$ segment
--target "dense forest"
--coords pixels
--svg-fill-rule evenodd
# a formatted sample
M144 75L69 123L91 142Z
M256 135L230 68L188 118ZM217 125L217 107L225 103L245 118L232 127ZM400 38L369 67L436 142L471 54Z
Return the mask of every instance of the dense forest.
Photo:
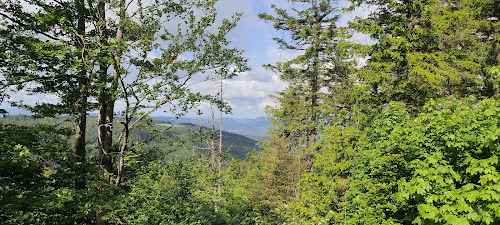
M260 19L272 25L281 35L273 38L282 50L296 53L292 59L264 65L270 72L279 74L288 87L272 95L277 104L267 108L269 139L263 140L244 157L231 157L231 136L215 126L231 108L224 96L224 81L250 69L241 49L233 47L227 37L243 15L236 14L229 18L218 18L215 0L151 1L105 0L2 0L0 4L0 102L18 90L33 95L56 95L59 102L32 105L12 100L10 105L31 111L32 117L5 115L0 121L0 224L431 224L500 224L500 22L500 0L299 0L277 1L271 12L258 14ZM181 117L202 104L212 105L211 124L203 128L187 124L175 125L153 119L152 114L167 104L175 117ZM217 93L205 94L192 89L191 83L215 81ZM370 11L368 17L354 17L344 26L339 22L343 15L365 9ZM361 34L371 37L370 43L358 43L352 36ZM249 140L234 136L234 144ZM97 111L97 118L87 115Z

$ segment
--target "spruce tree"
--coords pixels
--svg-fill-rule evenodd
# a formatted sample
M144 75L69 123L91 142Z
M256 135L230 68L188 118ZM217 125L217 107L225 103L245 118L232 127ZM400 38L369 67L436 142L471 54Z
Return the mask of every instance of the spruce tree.
M341 86L352 81L354 60L350 51L355 49L355 45L348 41L351 35L348 29L336 25L341 14L341 9L335 6L339 1L321 0L313 1L289 1L291 10L287 10L272 4L273 14L260 13L259 18L273 23L275 29L282 32L286 36L274 39L283 51L296 52L299 56L287 61L279 62L274 65L264 65L270 70L279 74L282 80L288 83L288 87L272 96L278 101L277 107L270 107L266 109L271 122L270 134L272 139L264 145L266 149L263 153L267 159L264 174L268 174L272 179L263 180L262 183L267 190L278 194L275 199L266 200L266 208L270 209L273 215L268 215L270 220L286 220L284 207L301 198L301 192L298 186L303 174L314 170L314 155L318 151L316 143L324 126L337 123L336 113L343 107L348 107L336 91Z
M278 107L267 109L272 122L271 134L278 138L282 138L291 143L295 151L302 148L313 145L322 127L326 124L332 123L334 119L331 110L325 109L324 103L337 94L333 91L352 78L354 62L349 52L355 46L347 40L352 34L345 28L337 26L340 15L341 9L334 6L340 2L327 0L313 1L290 1L293 8L289 11L273 5L272 7L275 11L275 15L265 14L259 14L260 19L274 23L274 28L287 34L284 38L274 38L282 50L298 52L300 55L293 59L272 65L265 65L271 70L280 74L282 80L289 84L286 90L278 93L275 97L278 101ZM338 102L333 108L340 106L342 102Z

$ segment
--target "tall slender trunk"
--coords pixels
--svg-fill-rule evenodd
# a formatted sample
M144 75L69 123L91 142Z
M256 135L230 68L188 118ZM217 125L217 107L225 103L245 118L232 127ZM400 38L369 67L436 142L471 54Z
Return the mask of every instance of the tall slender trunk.
M221 191L221 181L222 183L221 174L221 166L222 148L222 126L223 112L222 107L221 105L220 114L220 118L219 137L219 148L218 167L218 194L220 199ZM221 76L220 87L220 99L222 105L223 97L223 81Z
M215 175L216 168L216 159L215 140L215 114L213 108L214 107L211 107L212 125L211 140L211 147L210 145L211 151L212 171L213 171ZM217 178L214 179L213 188L213 199L214 203L216 203L217 187ZM216 208L217 210L217 206L216 204Z
M112 139L112 125L113 119L108 117L109 104L112 104L111 99L111 91L107 87L107 83L108 79L107 70L109 66L107 62L101 62L99 66L99 80L101 87L99 91L99 99L98 97L99 104L98 127L98 139L99 153L100 163L104 172L104 177L103 181L106 185L110 182L109 176L105 175L111 173L112 165L111 155ZM99 27L99 34L101 38L101 45L107 45L107 29L105 13L105 3L101 0L98 5Z
M113 90L107 87L108 79L108 75L107 71L110 65L106 62L101 62L99 65L99 81L101 86L99 91L99 95L98 99L99 103L98 128L98 138L99 156L103 179L102 179L100 191L102 192L100 197L103 202L106 202L109 197L107 193L107 189L110 184L110 175L112 172L112 138L113 116L108 116L113 114L113 106L114 102L112 101L112 97ZM98 30L101 38L100 41L103 46L107 46L108 33L105 12L105 4L104 0L100 0L98 7L98 15L99 25ZM96 218L96 225L105 225L109 223L103 220L104 215L108 212L104 209L97 213Z
M99 130L98 139L99 137L99 155L103 176L100 189L101 193L100 197L103 202L106 202L108 198L106 191L110 183L110 179L109 174L111 173L112 165L111 155L112 137L112 121L107 120L107 113L109 101L109 96L105 87L102 87L99 96L99 102L100 106L98 118ZM109 224L101 218L108 212L106 210L102 210L97 213L96 218L96 225L104 225ZM105 70L102 67L101 70Z
M78 87L78 98L75 106L76 113L75 144L74 143L76 161L75 170L75 188L78 190L85 190L87 187L87 180L85 164L86 160L86 132L88 91L88 84L89 80L87 76L87 71L85 65L85 24L86 20L85 15L85 0L75 0L78 16L77 27L75 38L75 45L78 51L81 62L79 69L77 81ZM76 224L84 224L90 222L83 218L78 218L73 222ZM73 213L77 213L77 209L73 208Z
M318 118L318 114L317 110L318 106L319 78L320 75L318 66L320 46L320 40L319 38L320 34L317 34L313 42L313 68L311 80L311 120L309 126L311 126L309 130L308 139L309 139L308 144L309 147L313 146L315 143L317 132ZM315 29L321 29L321 19L319 13L319 9L317 4L317 0L312 1L314 13L314 23ZM306 155L306 159L309 161L308 170L309 172L313 172L314 166L313 167L314 155L314 151L312 151Z
M128 144L130 131L129 124L131 120L129 114L128 116L128 112L125 117L124 130L123 129L124 134L121 135L123 135L123 139L119 154L119 163L117 167L117 176L115 181L115 185L119 186L123 178L124 167L125 157L125 152L127 148ZM127 107L129 107L128 104Z
M314 144L317 131L316 130L316 125L318 124L317 119L317 111L319 86L318 82L319 76L318 59L319 61L320 42L319 38L320 34L316 34L313 43L314 52L313 53L313 68L311 80L311 117L309 135L309 145ZM314 13L314 18L315 22L314 23L315 29L321 29L321 24L317 2L317 0L312 1Z
M84 13L85 5L85 0L77 0L76 4L79 12L78 13L77 31L76 44L78 49L82 52L81 57L82 65L79 72L78 77L78 91L79 97L76 104L77 119L76 123L75 136L75 154L78 165L82 165L86 160L86 119L88 94L87 91L88 80L86 76L87 72L85 68L84 56L83 52L85 47L84 39L85 31L85 17ZM78 174L75 178L75 187L78 189L85 189L86 185L86 179L85 174L81 173L79 166L77 166L77 174Z
M212 126L210 134L210 140L211 160L211 167L213 174L214 178L213 179L213 188L212 199L214 204L214 208L217 213L218 209L218 180L218 176L214 175L216 174L217 165L216 162L216 158L215 137L215 115L214 110L212 105L211 108L211 118Z
M106 93L105 103L102 107L104 119L108 125L105 130L106 142L105 144L109 147L109 151L105 152L106 156L102 160L105 176L108 182L112 179L108 174L110 174L112 170L112 162L111 149L113 138L113 132L112 127L114 119L114 109L116 97L116 93L118 89L118 85L120 77L121 58L122 50L118 49L115 54L114 58L113 67L113 75L111 85ZM123 26L125 14L125 1L123 0L120 3L120 17L117 32L116 30L115 40L118 42L122 40L123 36Z
M215 171L216 164L216 160L215 143L214 137L215 135L215 118L213 108L211 107L212 125L211 145L211 155L212 167L214 170ZM215 189L214 190L215 192Z
M129 100L128 98L129 94L127 90L127 88L123 80L120 80L121 85L124 93L124 98L126 105L124 113L124 116L125 122L123 123L124 127L122 132L119 138L118 137L118 142L119 142L123 139L119 154L119 163L117 167L117 176L115 181L115 185L118 186L121 184L123 178L124 172L125 160L126 156L126 152L128 145L130 132L133 127L136 123L130 123L132 119L132 117L130 114L131 105Z
M297 201L301 200L300 199L300 186L299 188L302 172L302 152L303 151L299 150L296 158L297 158L297 171L296 177L297 181L295 186L294 188L296 196L295 196ZM302 147L303 136L301 134L301 136L299 139L299 145L298 143L299 148Z
M77 113L77 121L75 133L75 150L76 160L78 165L82 165L86 160L86 145L85 141L86 137L86 111L85 102L87 101L86 90L87 82L85 78L79 78L79 86L80 96L76 107ZM75 187L78 189L86 189L86 177L84 173L81 173L82 171L77 171L77 174L75 181ZM77 170L84 169L80 166L77 166Z

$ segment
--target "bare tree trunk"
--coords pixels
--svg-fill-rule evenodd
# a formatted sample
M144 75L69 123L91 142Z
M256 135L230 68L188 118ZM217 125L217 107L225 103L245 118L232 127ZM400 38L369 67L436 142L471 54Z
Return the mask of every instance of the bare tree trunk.
M222 125L223 113L222 106L221 104L220 114L220 118L219 137L219 148L218 167L218 194L220 199L221 191L221 181L222 183L221 174L221 166L222 148ZM221 76L220 87L220 97L221 103L222 105L223 97L223 81Z
M215 127L214 112L212 107L211 107L212 125L211 145L211 155L212 167L215 171L216 163L216 157L214 136L215 134Z
M215 140L215 120L214 111L212 107L211 108L212 124L211 143L211 154L212 168L215 173L216 167L216 159ZM217 191L217 183L215 179L214 182L214 197Z
M213 106L211 106L211 117L212 127L210 135L211 141L210 139L211 159L211 164L213 175L215 176L216 166L216 160L215 139L215 114L213 108ZM218 210L218 195L217 197L218 189L218 178L219 177L214 177L213 182L213 194L212 198L213 198L214 206L216 213Z

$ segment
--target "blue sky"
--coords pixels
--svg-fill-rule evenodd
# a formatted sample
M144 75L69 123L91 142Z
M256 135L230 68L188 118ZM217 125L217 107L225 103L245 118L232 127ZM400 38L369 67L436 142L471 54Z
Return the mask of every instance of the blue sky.
M286 8L290 6L287 0L220 0L218 4L219 15L223 17L229 17L238 11L244 13L237 27L229 34L229 38L235 46L245 51L244 56L248 58L252 70L226 82L226 86L224 87L225 97L233 107L233 113L232 117L245 118L254 118L266 115L264 110L267 105L273 105L274 100L269 97L269 95L285 88L286 84L279 80L279 74L275 74L263 68L262 64L273 64L277 62L293 58L301 53L298 52L280 50L277 44L271 39L274 37L283 37L286 33L279 32L274 30L271 23L260 20L257 15L262 12L273 13L270 8L271 4L275 4L279 7ZM366 17L369 12L368 8L364 7L354 11L342 17L339 22L339 25L347 26L347 20L351 20L356 16ZM369 42L368 36L360 34L355 34L353 40L364 43ZM343 5L347 2L341 0Z
M272 63L286 59L290 59L294 54L289 52L284 52L278 49L272 38L278 35L270 23L266 23L257 17L258 13L265 12L270 12L270 3L287 2L285 1L257 0L222 0L218 2L219 16L224 17L228 17L238 12L243 12L243 15L236 28L229 34L229 38L232 42L233 46L243 50L245 57L249 59L249 65L252 70L241 74L239 76L225 82L224 91L224 96L229 102L233 108L231 117L248 118L254 118L266 115L264 112L265 107L274 101L268 96L284 88L286 84L279 80L279 74L275 74L263 68L262 65Z
M279 79L279 74L275 74L263 68L262 65L290 59L297 55L297 52L281 51L271 38L285 35L274 30L271 23L267 23L257 18L258 13L265 12L271 13L270 4L276 4L279 6L284 6L288 4L286 0L220 0L217 4L219 18L228 18L239 12L243 12L243 15L236 28L230 32L228 37L232 42L232 46L244 50L244 57L248 58L251 71L245 72L230 80L226 80L224 86L224 97L229 102L232 107L232 115L225 115L229 117L244 118L256 118L261 116L265 116L264 108L268 105L273 105L274 100L269 97L269 95L285 88L286 84ZM17 100L22 99L27 103L33 104L43 102L48 102L52 103L57 102L57 96L28 95L25 91L11 94L11 100ZM193 90L207 93L217 91L213 89L214 83L203 83L193 87ZM200 110L208 117L211 108L207 105L201 105ZM156 112L152 115L159 116L171 116L163 111L168 110L167 108ZM345 17L341 22L344 23L353 15L366 14L364 13L355 12L350 16ZM1 107L13 112L9 107L7 103L4 102ZM120 109L120 102L116 108ZM194 116L193 112L187 116Z

